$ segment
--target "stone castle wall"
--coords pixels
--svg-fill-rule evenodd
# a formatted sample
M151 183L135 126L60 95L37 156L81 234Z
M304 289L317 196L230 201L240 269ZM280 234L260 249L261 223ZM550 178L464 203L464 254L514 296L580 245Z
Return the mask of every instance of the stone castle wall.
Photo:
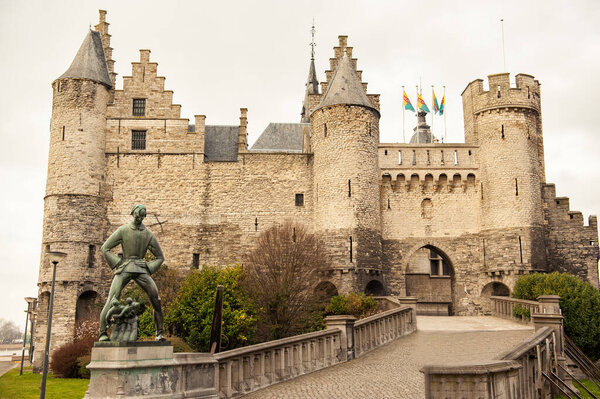
M145 224L156 234L165 254L167 264L185 273L197 266L239 263L253 247L259 234L274 224L292 220L318 233L326 244L333 268L322 278L334 284L340 292L362 291L375 280L390 295L407 295L407 287L434 301L436 292L447 286L438 299L450 303L455 314L477 314L484 309L482 293L494 281L512 288L519 275L535 271L566 270L598 285L598 234L596 217L590 217L589 226L584 226L581 214L569 210L568 199L555 197L554 186L545 183L539 83L527 75L516 75L516 87L511 87L508 74L490 75L489 90L484 91L481 79L470 83L463 94L466 144L379 144L379 95L367 94L372 106L336 105L319 109L312 114L310 136L306 133L302 153L248 151L245 141L246 110L242 111L237 162L205 162L205 116L196 116L194 129L180 115L180 106L173 103L173 92L164 88L165 78L157 75L157 63L149 61L150 50L140 50L140 61L132 63L132 75L123 78L123 90L107 90L104 86L84 79L69 79L55 82L40 272L36 362L41 363L52 269L43 255L47 250L68 252L58 267L52 349L72 339L83 297L90 303L104 302L112 274L100 255L99 247L113 230L131 220L129 213L135 203L144 203L149 211ZM437 251L451 267L451 273L434 281L426 274L408 276L412 281L427 280L428 284L407 285L407 274L423 248ZM341 36L321 87L324 93L344 52L357 69L345 36ZM132 130L146 130L146 149L136 151L131 148ZM132 100L146 98L145 115L133 116ZM315 110L324 95L309 94L309 110ZM303 194L303 205L296 205L296 194Z

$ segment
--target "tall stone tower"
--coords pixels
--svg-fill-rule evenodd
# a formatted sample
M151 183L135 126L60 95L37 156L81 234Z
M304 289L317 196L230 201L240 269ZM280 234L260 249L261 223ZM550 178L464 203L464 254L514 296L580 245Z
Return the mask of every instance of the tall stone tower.
M49 250L66 252L67 256L57 267L51 346L52 350L73 339L75 325L94 314L94 302L98 299L98 293L106 291L100 288L107 284L101 264L100 247L104 238L106 219L105 202L103 196L103 185L105 173L105 141L106 111L113 82L107 65L101 33L91 30L85 38L69 69L52 83L53 98L47 182L44 209L43 235L39 279L39 311L37 327L35 334L39 344L36 345L35 366L39 367L43 359L42 353L46 335L50 286L52 278L52 268L44 254Z
M324 93L320 102L311 113L311 144L314 155L314 224L316 231L321 233L330 252L333 267L341 271L337 287L342 291L356 290L364 291L364 271L375 270L380 267L381 249L381 223L379 189L379 170L377 150L379 141L379 112L376 104L366 95L366 84L361 82L360 73L356 71L356 59L352 59L352 48L347 46L347 36L340 36L339 46L335 48L335 58L330 59L331 70L326 72L328 80L323 86Z
M466 144L480 145L479 151L481 174L481 219L483 262L487 270L504 269L546 269L546 255L543 235L542 184L545 179L541 122L540 85L532 76L522 74L516 75L516 87L511 87L508 72L489 76L489 90L484 92L482 80L476 80L469 84L462 95L463 100Z

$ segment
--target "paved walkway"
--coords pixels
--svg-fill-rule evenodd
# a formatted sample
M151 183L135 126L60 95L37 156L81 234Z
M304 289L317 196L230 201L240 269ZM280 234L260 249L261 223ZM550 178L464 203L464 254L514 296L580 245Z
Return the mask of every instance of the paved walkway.
M311 398L326 399L355 399L361 398L378 399L397 398L415 399L424 397L424 376L419 370L425 365L434 364L463 363L490 359L515 345L533 333L531 327L506 320L489 317L445 317L419 316L417 332L370 352L354 361L344 363L257 391L244 397L248 399L307 399Z
M17 365L17 364L11 361L1 361L0 364L0 376L1 376Z

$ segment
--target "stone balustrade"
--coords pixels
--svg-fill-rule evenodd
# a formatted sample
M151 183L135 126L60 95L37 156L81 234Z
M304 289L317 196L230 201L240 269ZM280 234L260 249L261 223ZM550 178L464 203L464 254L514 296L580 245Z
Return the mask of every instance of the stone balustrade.
M426 399L432 399L454 397L475 397L483 399L511 399L515 398L530 399L549 399L561 391L568 393L572 386L568 375L562 371L566 368L564 349L563 319L559 305L559 297L554 295L539 296L538 301L526 301L505 297L493 297L495 315L513 319L513 309L517 303L531 311L531 319L535 329L534 334L516 346L492 360L470 364L433 366L426 366L421 370L425 375Z
M261 388L330 366L346 360L342 356L341 331L337 329L330 329L300 335L226 351L215 355L218 365L218 387L219 397L230 398L251 392Z
M536 301L518 299L505 296L491 296L492 308L492 315L494 316L512 320L521 322L530 323L532 322L531 316L535 313L540 313L541 311L540 303ZM515 306L520 305L522 316L515 315Z
M355 352L356 358L369 351L405 335L412 333L416 330L416 321L414 309L408 306L404 306L399 308L388 310L355 322L354 326L355 344Z

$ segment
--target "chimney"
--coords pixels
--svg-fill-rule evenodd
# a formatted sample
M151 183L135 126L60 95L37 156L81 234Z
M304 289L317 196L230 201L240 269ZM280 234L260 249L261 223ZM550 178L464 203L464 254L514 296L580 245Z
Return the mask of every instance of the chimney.
M245 152L248 150L247 137L247 108L240 108L241 115L240 118L240 123L238 139L238 153Z

